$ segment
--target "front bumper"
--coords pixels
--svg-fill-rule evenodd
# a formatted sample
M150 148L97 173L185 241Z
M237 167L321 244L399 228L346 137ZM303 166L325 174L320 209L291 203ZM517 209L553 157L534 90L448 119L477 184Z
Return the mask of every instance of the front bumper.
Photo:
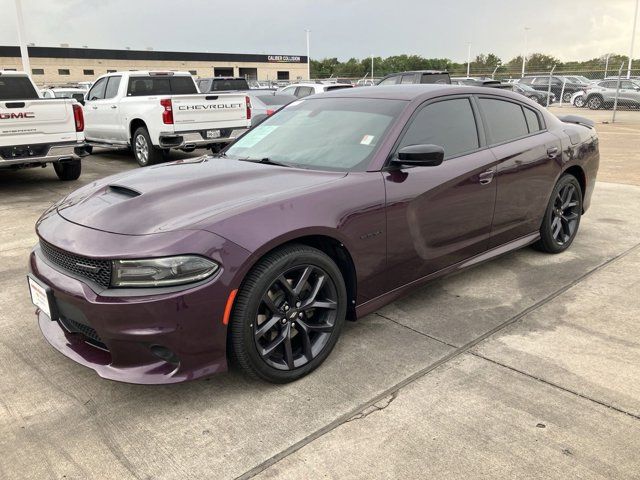
M46 146L43 151L39 146L34 146L39 153L34 155L24 154L13 156L9 154L0 155L0 167L23 164L46 163L70 160L77 160L91 153L86 143L74 143ZM31 146L26 145L22 146L12 147L21 152L28 151Z
M31 253L29 265L31 274L41 285L51 288L59 321L53 321L41 311L36 312L42 333L52 346L67 357L94 370L101 377L122 382L142 384L166 384L195 379L215 373L226 371L226 327L222 320L235 269L223 269L212 278L182 290L159 291L155 289L136 290L130 289L102 289L69 273L50 263L38 246ZM76 250L91 254L90 244L114 245L115 249L126 252L140 242L140 238L95 231L66 222L56 215L57 232L64 232L69 244L80 244ZM246 251L228 241L221 239L222 245L214 247L216 251L225 250L225 259L230 254L230 263L237 258L246 258ZM214 242L221 238L208 232L188 232L199 237L193 245ZM48 236L46 241L57 243L59 248L70 250L64 239ZM168 360L154 353L159 346L174 355ZM158 242L155 249L144 249L148 257L148 251L157 251L159 257L167 254ZM54 231L39 225L38 234ZM186 232L176 236L178 244L183 242ZM220 262L219 258L209 252L212 258Z
M205 147L209 145L224 143L231 143L248 130L248 128L239 128L235 129L220 129L221 136L217 138L206 138L206 130L200 130L188 132L168 133L161 133L159 137L160 147L165 148L174 148L178 149L185 148Z

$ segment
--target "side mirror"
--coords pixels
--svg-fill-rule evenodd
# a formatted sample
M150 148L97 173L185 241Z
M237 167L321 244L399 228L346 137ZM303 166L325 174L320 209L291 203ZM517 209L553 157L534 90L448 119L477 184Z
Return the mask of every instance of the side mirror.
M436 166L442 164L444 157L444 149L440 146L429 144L423 145L412 145L401 148L398 152L397 157L392 160L392 163L397 165L414 166Z

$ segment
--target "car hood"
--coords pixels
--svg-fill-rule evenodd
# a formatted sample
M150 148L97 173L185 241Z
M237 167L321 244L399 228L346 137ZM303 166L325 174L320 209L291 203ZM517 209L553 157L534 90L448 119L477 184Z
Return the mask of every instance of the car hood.
M289 199L310 189L321 188L324 184L340 179L347 174L339 172L325 172L283 167L215 157L200 157L192 159L138 169L94 182L72 193L57 205L57 212L68 221L94 229L118 234L142 235L177 230L205 228L206 221L230 216L268 202Z

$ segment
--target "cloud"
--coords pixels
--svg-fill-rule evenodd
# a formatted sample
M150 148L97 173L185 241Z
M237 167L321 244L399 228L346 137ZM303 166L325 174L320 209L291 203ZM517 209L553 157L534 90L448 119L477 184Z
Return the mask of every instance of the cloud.
M246 0L241 3L199 0L111 0L104 2L97 0L23 0L27 41L41 45L54 46L61 43L98 48L121 48L196 51L285 54L305 54L305 28L311 28L311 57L363 58L370 55L419 54L428 57L445 57L460 61L466 58L467 42L472 42L472 54L493 52L506 61L524 50L524 26L530 27L528 51L550 53L564 60L594 58L608 52L627 53L630 40L634 0L539 0L535 2L517 2L502 0L460 0L453 2L429 0ZM0 44L17 44L13 0L0 0Z

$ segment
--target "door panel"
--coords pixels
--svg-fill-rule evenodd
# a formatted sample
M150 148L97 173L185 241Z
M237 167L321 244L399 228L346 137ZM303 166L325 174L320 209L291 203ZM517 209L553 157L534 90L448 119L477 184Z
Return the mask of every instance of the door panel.
M547 131L502 145L492 147L492 151L498 161L496 178L497 193L492 236L490 243L491 248L539 230L555 179L560 169L561 145L559 138L548 132Z
M388 275L389 281L393 283L392 288L402 285L484 252L488 247L496 193L496 183L489 172L495 171L495 158L489 150L483 150L448 160L436 167L418 167L384 173L387 199Z

